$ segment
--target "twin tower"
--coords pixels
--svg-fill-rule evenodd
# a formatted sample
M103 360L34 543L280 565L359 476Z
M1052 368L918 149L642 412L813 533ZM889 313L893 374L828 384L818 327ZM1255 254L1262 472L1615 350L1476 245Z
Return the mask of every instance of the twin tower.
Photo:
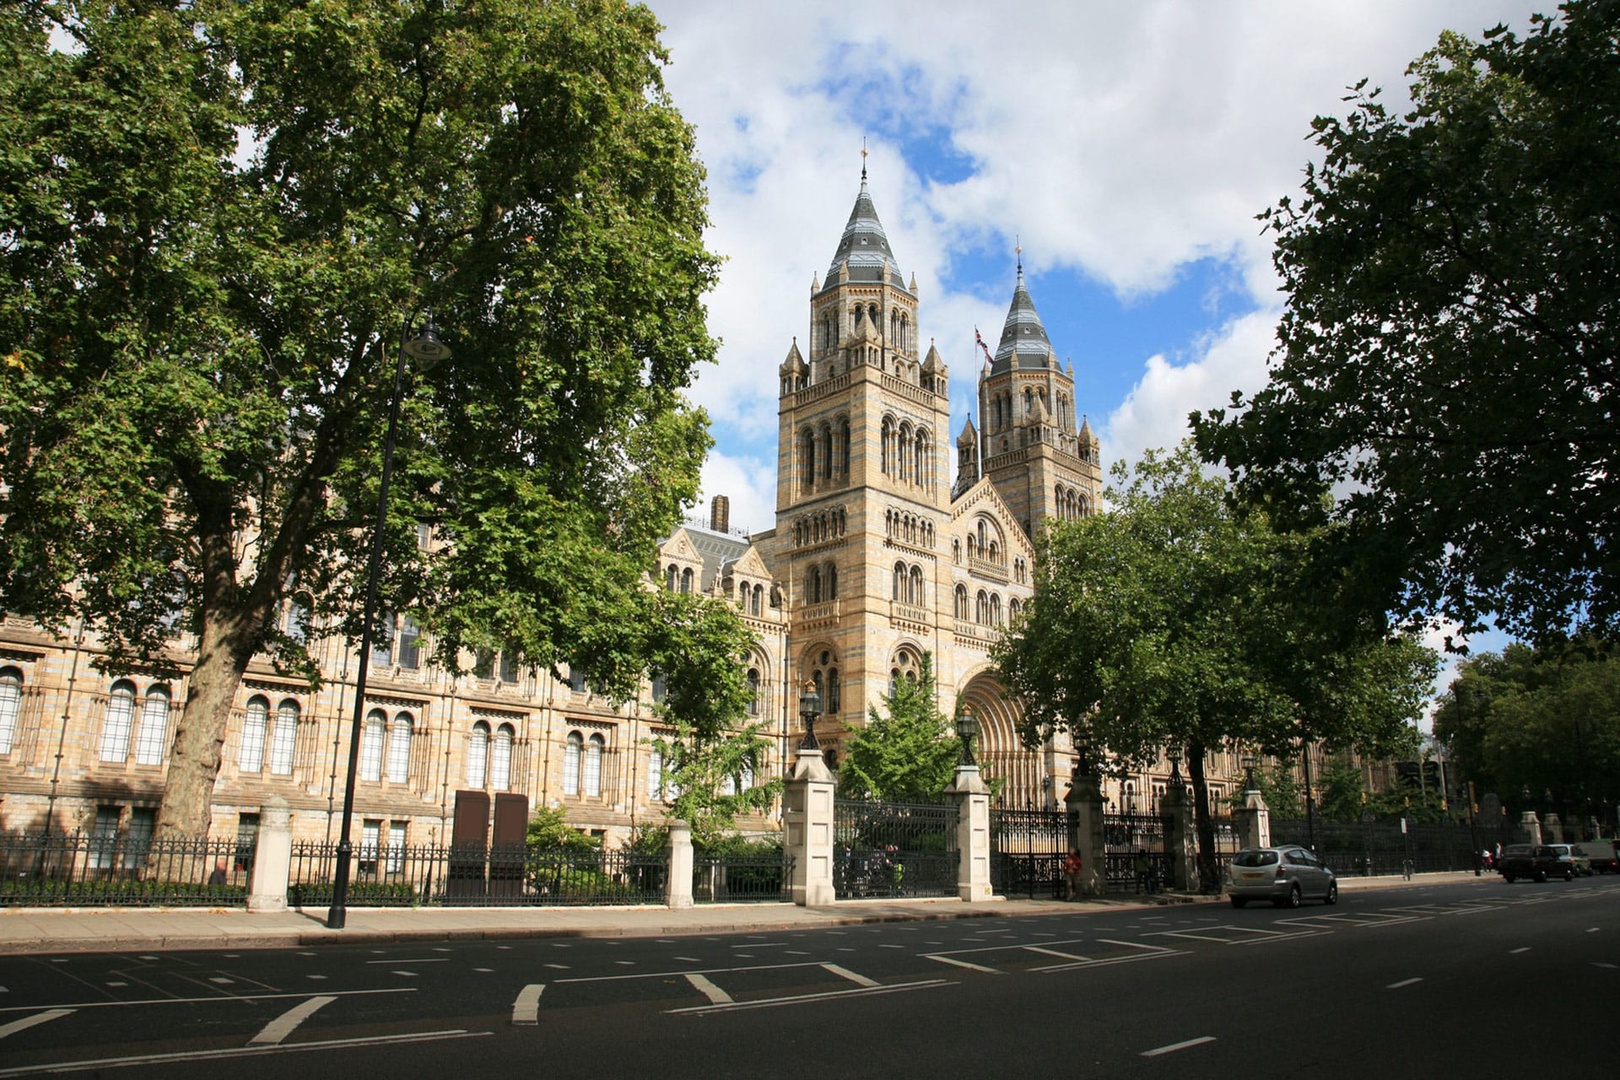
M811 285L808 351L795 342L779 370L779 440L776 529L766 542L775 579L786 584L791 608L789 655L801 675L820 684L831 736L861 722L867 705L882 698L893 679L913 675L924 651L933 654L942 710L949 715L958 698L973 706L985 726L986 767L1012 782L1039 780L1038 757L1019 750L1013 728L1018 710L989 675L987 648L1032 592L1033 539L1047 520L1074 518L1094 511L1102 489L1098 442L1087 423L1077 424L1073 371L1061 365L1019 271L1011 305L993 357L981 340L977 403L955 440L955 478L951 469L949 372L937 349L921 332L916 281L903 275L873 204L863 168L861 187L826 275Z

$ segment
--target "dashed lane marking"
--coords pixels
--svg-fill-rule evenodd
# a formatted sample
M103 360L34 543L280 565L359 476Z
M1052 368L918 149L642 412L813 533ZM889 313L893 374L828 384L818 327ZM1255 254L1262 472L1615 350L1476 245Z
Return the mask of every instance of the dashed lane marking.
M984 973L1000 975L1005 973L995 968L977 964L950 956L942 954L924 954L924 958L933 960L966 969Z
M539 1001L545 984L527 984L517 996L513 1005L511 1019L512 1025L529 1026L537 1025Z
M705 976L699 973L687 972L684 976L692 986L707 997L712 1004L731 1004L734 999L721 988Z
M821 967L830 973L849 980L859 985L867 987L874 987L880 985L877 981L870 978L853 972L841 966L830 963L821 963Z
M1037 953L1072 961L1089 962L1091 958L1041 946L1027 945L1022 947L1025 951Z
M279 1044L310 1016L316 1011L335 1000L335 996L323 995L313 997L295 1006L268 1024L256 1035L249 1040L249 1044Z
M415 964L447 962L452 958L446 957L434 957L432 958L399 958L383 960L366 961L366 965Z
M1515 955L1525 953L1531 951L1529 947L1521 947L1510 950L1510 955Z
M1140 1057L1157 1057L1215 1041L1215 1037L1209 1036L1202 1036L1141 1052Z
M72 1014L76 1010L58 1008L46 1010L31 1016L20 1019L4 1025L0 1025L0 1039L35 1026Z
M1422 977L1413 977L1387 985L1386 988L1391 990L1398 989L1413 985L1423 981Z

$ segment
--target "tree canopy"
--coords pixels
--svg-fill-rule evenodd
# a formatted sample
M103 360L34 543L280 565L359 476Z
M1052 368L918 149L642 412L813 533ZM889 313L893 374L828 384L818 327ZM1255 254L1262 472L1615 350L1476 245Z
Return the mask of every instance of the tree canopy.
M1123 463L1115 464L1108 511L1051 527L1045 536L1031 603L993 651L1000 672L1025 705L1024 736L1033 743L1057 729L1083 734L1122 766L1152 763L1167 746L1183 751L1194 793L1204 881L1216 881L1204 755L1222 746L1241 745L1292 759L1305 741L1383 750L1405 745L1436 666L1432 651L1386 632L1381 623L1341 612L1333 577L1312 562L1310 538L1273 533L1263 515L1227 500L1226 483L1202 472L1189 444L1168 455L1148 452L1132 474Z
M934 800L952 781L960 754L960 742L936 704L936 684L931 653L923 653L917 679L901 678L894 681L880 711L876 704L870 705L866 726L853 732L845 742L838 776L840 795L902 802Z
M745 660L755 643L753 632L729 603L713 597L659 590L653 594L643 651L657 677L653 714L670 729L670 734L651 739L663 767L662 785L670 796L670 816L688 822L695 845L709 850L734 833L738 814L767 810L780 791L780 781L754 782L769 746L762 722L749 722L747 710L755 692L746 679Z
M158 821L158 835L203 833L225 725L242 671L257 650L315 679L303 642L278 617L291 591L310 597L320 628L358 637L357 577L377 503L377 479L397 342L429 309L454 357L408 379L387 537L384 606L416 616L452 670L471 647L508 649L526 665L580 664L620 693L646 668L626 638L647 601L637 581L696 488L708 428L681 391L714 352L701 301L717 265L703 246L706 206L692 133L664 92L656 21L647 9L612 0L438 2L431 0L173 0L136 4L28 0L0 26L0 465L0 598L55 629L82 622L104 649L108 665L189 673ZM195 649L172 651L179 630Z
M1267 386L1248 400L1234 393L1232 407L1192 416L1201 453L1234 469L1241 490L1265 504L1282 525L1323 521L1322 492L1336 491L1330 515L1348 526L1339 537L1372 606L1404 616L1443 615L1471 633L1493 623L1526 638L1558 634L1580 625L1620 631L1615 537L1620 531L1620 428L1615 418L1620 291L1620 206L1613 194L1620 167L1620 1L1569 0L1554 17L1536 16L1522 38L1498 26L1477 43L1451 31L1410 67L1412 110L1398 116L1359 83L1345 117L1318 117L1312 126L1323 160L1307 167L1302 200L1283 199L1261 217L1276 239L1274 259L1287 299Z
M1435 735L1446 747L1454 770L1475 784L1476 797L1492 792L1519 806L1523 790L1531 792L1530 808L1541 809L1549 792L1554 806L1566 813L1597 817L1612 824L1620 794L1620 654L1600 640L1584 638L1533 647L1515 642L1499 653L1487 653L1465 660L1435 713Z

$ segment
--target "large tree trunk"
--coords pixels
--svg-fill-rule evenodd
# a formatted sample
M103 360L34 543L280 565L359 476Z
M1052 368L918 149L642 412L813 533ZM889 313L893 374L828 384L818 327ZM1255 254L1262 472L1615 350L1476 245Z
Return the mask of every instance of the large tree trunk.
M242 613L206 617L201 630L198 661L189 678L189 690L171 746L168 769L154 832L156 840L203 839L211 825L211 799L221 762L221 753L237 691L253 652L254 635L242 630Z
M1197 861L1201 893L1214 895L1221 891L1219 863L1215 849L1214 827L1210 812L1207 780L1204 769L1205 746L1194 740L1187 745L1187 767L1194 795L1195 827L1198 842Z

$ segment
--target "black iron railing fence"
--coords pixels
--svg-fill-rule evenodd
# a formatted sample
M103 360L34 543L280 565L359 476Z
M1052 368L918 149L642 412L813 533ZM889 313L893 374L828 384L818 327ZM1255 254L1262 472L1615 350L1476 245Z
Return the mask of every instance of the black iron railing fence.
M991 840L991 884L996 895L1036 898L1061 898L1064 894L1063 866L1069 843L1072 815L1065 811L992 808L989 817Z
M960 810L953 799L929 803L899 803L835 800L835 829L834 889L838 898L887 897L927 897L956 895L959 858L955 839Z
M1150 893L1160 891L1170 879L1170 857L1162 852L1137 851L1133 852L1109 852L1106 856L1106 889L1111 892Z
M778 901L785 899L792 863L792 855L784 853L777 856L699 856L694 860L693 877L693 897L696 903L726 903Z
M1465 824L1452 823L1430 824L1409 823L1404 834L1398 822L1351 823L1315 821L1314 828L1305 820L1271 821L1272 844L1298 844L1310 846L1314 835L1314 849L1339 876L1398 874L1409 868L1414 873L1474 870L1479 849L1495 839Z
M160 841L140 837L96 835L76 832L0 835L0 905L71 906L227 906L245 903L251 860L250 849L239 845L237 839Z

